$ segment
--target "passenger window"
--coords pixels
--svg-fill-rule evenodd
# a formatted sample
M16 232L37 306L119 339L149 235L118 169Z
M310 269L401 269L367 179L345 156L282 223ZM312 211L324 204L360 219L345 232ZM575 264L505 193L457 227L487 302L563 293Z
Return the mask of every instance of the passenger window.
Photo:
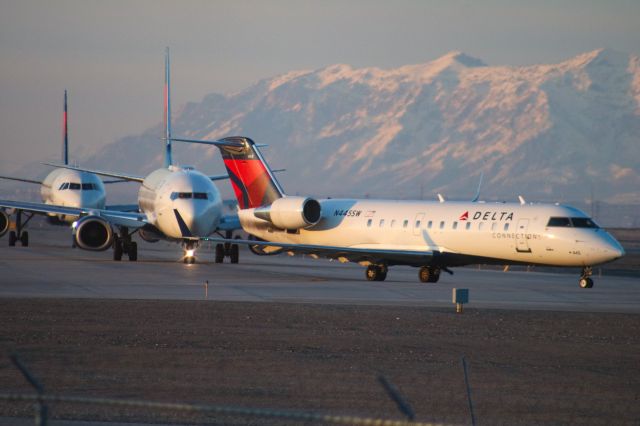
M421 223L420 219L419 221L418 219L415 224L415 228L419 228Z
M509 227L509 223L505 223L504 227L504 231L508 231Z
M427 226L430 230L432 227L433 223L434 222L430 220L429 222L428 220L428 226Z
M405 229L408 225L408 220L404 220L403 225L403 226Z
M470 230L471 228L471 222L467 222L465 226L466 230Z
M547 227L571 227L571 223L568 217L551 217L547 223Z
M484 222L480 222L478 226L478 230L481 231L483 228Z
M440 223L440 229L444 229L445 225L445 223L446 222L442 221Z
M371 227L372 223L372 219L368 219L367 223L367 227Z
M458 225L458 222L456 221L454 221L452 227L455 231L456 230Z
M396 220L392 220L390 224L390 227L393 228L395 224Z
M381 219L379 223L379 227L383 227L384 225L384 219Z
M495 222L493 222L491 226L491 230L494 231L497 229L497 223Z

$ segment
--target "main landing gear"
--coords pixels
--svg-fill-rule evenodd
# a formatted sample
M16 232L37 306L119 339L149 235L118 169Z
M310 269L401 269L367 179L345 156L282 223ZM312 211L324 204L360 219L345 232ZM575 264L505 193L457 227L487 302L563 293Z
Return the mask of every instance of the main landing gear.
M33 213L29 214L22 211L18 210L16 214L15 231L10 231L8 239L9 246L15 246L19 240L23 247L27 247L29 244L29 235L27 231L23 230L34 215ZM22 224L22 217L23 213L27 218Z
M365 274L368 281L384 281L387 275L388 269L387 265L382 264L378 265L372 264L367 267Z
M592 288L594 283L592 279L590 277L592 274L592 267L588 266L588 267L583 267L581 276L579 282L579 286L582 288Z
M215 263L224 263L224 258L228 256L230 260L230 263L235 264L239 263L239 248L238 244L226 243L218 243L215 247ZM225 235L225 239L232 239L232 233L228 230Z
M437 267L427 266L422 266L419 271L419 278L421 282L426 283L437 283L440 277L441 269Z
M131 234L128 233L128 229L123 226L120 230L120 235L115 235L113 242L113 260L117 261L121 261L123 254L127 254L130 261L137 261L137 242L132 241Z

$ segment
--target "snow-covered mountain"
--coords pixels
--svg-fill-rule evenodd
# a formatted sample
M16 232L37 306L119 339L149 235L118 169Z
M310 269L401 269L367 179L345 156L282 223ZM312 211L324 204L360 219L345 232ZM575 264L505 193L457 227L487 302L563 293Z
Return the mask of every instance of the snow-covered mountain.
M245 90L229 95L209 94L201 102L184 104L174 115L174 136L216 139L232 135L245 135L270 146L263 151L273 167L288 169L278 177L287 192L337 196L404 198L433 197L438 191L449 198L470 198L474 193L480 173L484 173L483 196L488 199L515 199L520 193L530 200L564 201L587 200L594 193L597 199L613 203L640 204L640 57L602 48L556 64L519 67L493 66L456 51L430 62L387 70L375 68L354 69L347 65L333 65L314 71L296 71L258 82ZM87 158L82 164L107 169L144 173L161 165L161 125L141 134L121 139ZM192 164L209 173L222 173L223 167L215 147L177 145L174 159L183 164Z

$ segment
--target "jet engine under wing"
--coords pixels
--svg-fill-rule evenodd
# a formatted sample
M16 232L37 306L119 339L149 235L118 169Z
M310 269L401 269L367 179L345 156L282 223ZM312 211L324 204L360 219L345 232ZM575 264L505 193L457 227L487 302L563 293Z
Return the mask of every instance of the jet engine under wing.
M385 249L359 248L315 245L284 243L278 243L266 241L227 239L215 237L203 237L201 240L219 243L226 243L243 244L254 246L276 247L281 248L285 251L302 254L316 255L322 257L341 260L345 259L352 262L356 262L369 261L373 263L378 263L382 261L393 264L413 264L420 265L427 264L434 257L434 251L428 251L393 250Z
M124 226L132 228L139 228L148 224L145 215L139 213L131 212L107 210L79 208L28 202L5 200L0 200L0 207L25 211L40 214L62 215L69 216L76 216L78 217L90 215L97 215L103 218L113 225Z
M64 168L84 172L92 173L97 175L111 177L128 181L135 181L140 183L144 181L144 177L135 175L114 172L97 170L88 169L71 166L62 164L50 163L43 163L43 164L55 167ZM115 183L114 181L109 183Z

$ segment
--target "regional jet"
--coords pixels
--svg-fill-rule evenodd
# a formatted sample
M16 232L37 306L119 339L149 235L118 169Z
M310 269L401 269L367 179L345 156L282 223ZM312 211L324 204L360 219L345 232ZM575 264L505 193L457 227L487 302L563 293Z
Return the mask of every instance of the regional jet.
M440 201L399 201L360 199L329 199L317 200L311 197L287 196L264 160L257 146L250 138L230 137L211 143L219 147L239 205L239 219L243 229L257 240L234 241L247 244L255 254L296 253L327 257L344 262L356 262L366 267L366 278L371 281L384 281L390 266L407 265L419 268L419 281L437 283L442 271L452 273L449 268L471 264L530 265L544 265L583 268L578 284L583 288L593 287L592 266L622 258L624 250L616 240L583 212L573 207L556 204L528 204L521 197L519 203L452 202L440 197ZM225 241L217 238L203 238L212 241Z
M137 261L137 243L131 239L136 231L145 241L154 242L163 239L178 242L184 247L184 263L195 263L195 250L202 236L207 236L217 231L231 231L240 227L237 216L223 214L223 202L213 180L228 179L226 174L219 176L207 176L191 167L180 167L172 164L169 52L167 48L165 60L164 114L165 138L164 167L154 171L145 177L107 171L81 169L67 165L55 165L78 172L87 172L141 183L138 198L138 203L141 213L94 208L76 207L0 200L0 207L16 209L24 211L76 217L72 225L74 239L78 247L86 250L101 251L113 248L113 259L118 261L122 259L123 254L127 254L130 261ZM239 256L238 245L229 243L216 245L215 261L220 264L227 255L233 263L237 263Z

